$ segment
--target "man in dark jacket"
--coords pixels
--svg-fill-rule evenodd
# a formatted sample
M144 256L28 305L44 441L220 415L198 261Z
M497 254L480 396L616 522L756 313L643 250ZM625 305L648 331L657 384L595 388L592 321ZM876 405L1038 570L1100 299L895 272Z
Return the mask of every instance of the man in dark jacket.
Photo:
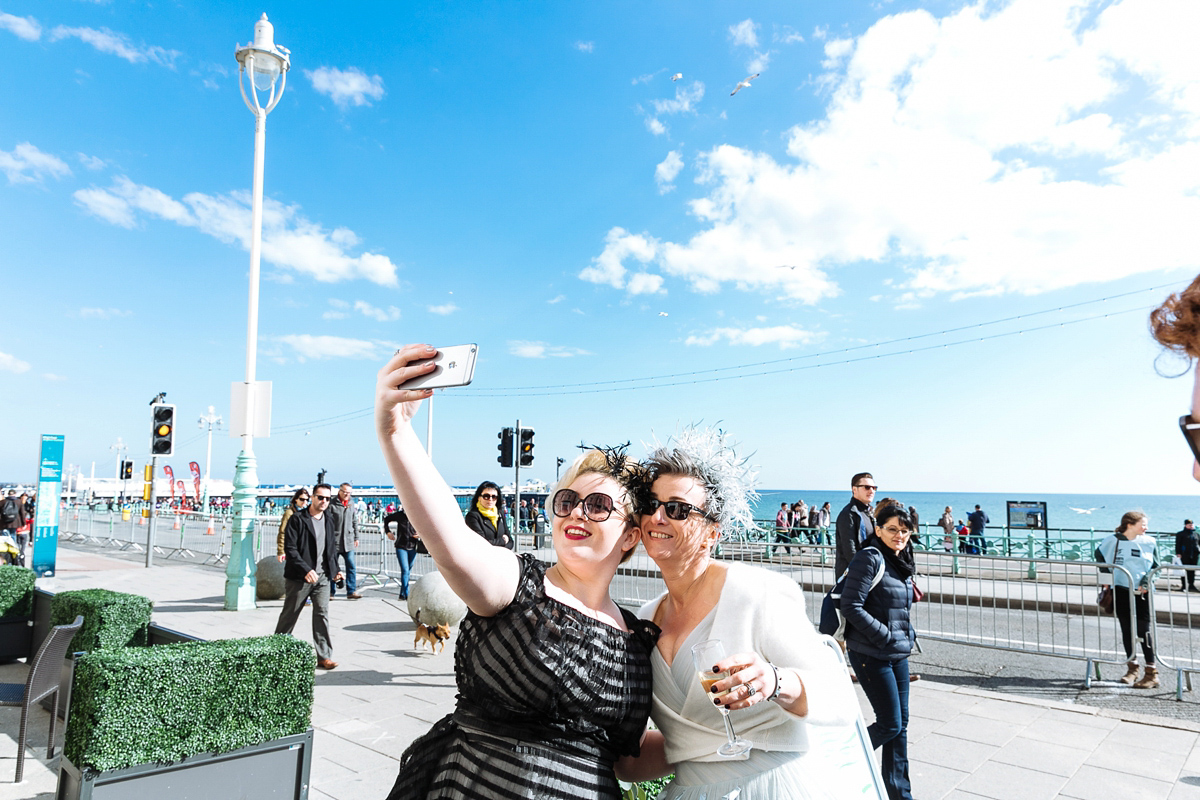
M313 487L311 494L312 501L308 509L293 514L286 528L284 545L286 557L284 572L286 589L285 598L275 632L291 634L307 599L311 598L313 611L312 629L318 668L327 670L334 669L338 664L332 660L332 649L328 618L331 583L341 579L343 574L337 571L336 552L337 547L332 516L327 512L333 493L328 484L321 483Z
M1200 534L1196 531L1192 520L1188 519L1184 521L1184 528L1175 535L1175 554L1180 558L1180 562L1185 565L1197 565L1200 560ZM1196 570L1186 570L1186 578L1181 577L1182 582L1181 590L1188 590L1192 592L1200 592L1195 580Z
M970 532L969 540L970 546L976 548L977 553L987 555L987 545L984 536L985 530L985 526L991 522L988 516L981 508L980 505L976 504L973 512L968 515L968 524Z
M15 489L10 489L6 497L0 503L0 534L8 535L17 543L19 551L17 563L21 565L25 564L25 551L27 543L27 534L17 532L24 527L26 519L26 512L24 504L18 497Z
M836 521L835 538L835 578L841 576L865 539L876 531L871 513L871 508L877 487L871 474L865 472L854 475L851 482L852 498L839 514Z

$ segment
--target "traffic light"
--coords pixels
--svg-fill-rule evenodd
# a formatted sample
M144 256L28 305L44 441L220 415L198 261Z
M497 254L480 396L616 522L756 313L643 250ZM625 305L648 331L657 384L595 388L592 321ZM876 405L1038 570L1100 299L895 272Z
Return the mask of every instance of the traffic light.
M173 455L173 447L175 412L175 406L168 404L156 404L151 407L153 424L150 453L155 456L168 456Z
M502 467L508 468L513 466L513 454L514 432L513 428L505 426L497 436L501 441L497 448L501 452L497 459Z
M134 465L133 461L123 459L121 467L121 475L124 480L128 480L132 478Z
M520 432L520 466L529 466L533 463L534 457L533 453L534 447L534 429L528 428L522 428Z

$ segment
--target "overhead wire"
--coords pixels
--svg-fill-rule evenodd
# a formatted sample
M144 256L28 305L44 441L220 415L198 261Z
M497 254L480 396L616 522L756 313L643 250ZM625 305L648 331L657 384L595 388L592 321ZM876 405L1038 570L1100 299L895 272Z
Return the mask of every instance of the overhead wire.
M920 347L808 364L795 363L912 342L1057 313L1172 287L1181 282L1173 282L1021 314L946 329L797 356L701 370L642 377L564 384L498 387L487 389L461 388L453 394L460 399L516 397L526 397L532 394L556 396L657 389L766 376L887 358L976 343L1073 325L1152 309L1153 304L1038 326ZM373 413L373 406L310 421L278 426L276 435L292 434L360 419ZM744 371L782 364L797 364L793 366L749 372Z

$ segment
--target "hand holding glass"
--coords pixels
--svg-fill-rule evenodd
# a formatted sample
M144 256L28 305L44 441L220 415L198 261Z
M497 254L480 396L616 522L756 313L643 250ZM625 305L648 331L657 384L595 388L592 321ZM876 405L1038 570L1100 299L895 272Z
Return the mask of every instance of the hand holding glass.
M705 692L714 699L722 696L729 691L713 694L710 689L714 683L729 677L729 671L713 672L712 667L725 658L724 646L720 640L712 639L699 643L691 648L693 662ZM747 752L753 747L752 743L737 736L730 721L728 708L722 704L717 704L726 728L727 742L718 748L717 753L721 757L732 758Z

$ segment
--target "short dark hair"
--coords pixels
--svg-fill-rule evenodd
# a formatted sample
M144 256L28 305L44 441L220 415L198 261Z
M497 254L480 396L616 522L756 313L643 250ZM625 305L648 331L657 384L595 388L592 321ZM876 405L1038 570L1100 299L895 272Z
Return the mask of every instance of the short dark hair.
M1194 524L1192 519L1185 519L1184 522L1185 525L1192 524Z
M851 487L853 488L857 486L861 480L865 479L863 478L874 480L873 475L867 472L863 472L853 475L851 482Z
M332 495L332 488L330 484L322 482L315 485L312 490L312 494L316 495L315 494L316 491L322 488L329 490Z
M877 511L875 520L877 528L881 528L890 520L895 519L899 522L901 526L910 531L914 531L915 527L910 514L902 505L891 504Z

